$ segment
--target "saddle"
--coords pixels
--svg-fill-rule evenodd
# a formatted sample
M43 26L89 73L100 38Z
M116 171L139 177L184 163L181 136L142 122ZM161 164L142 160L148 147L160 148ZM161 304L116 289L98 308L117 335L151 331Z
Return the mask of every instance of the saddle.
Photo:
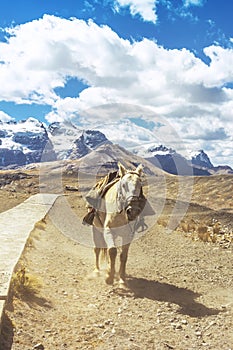
M92 208L92 210L85 215L82 223L85 225L92 225L95 215L96 209L98 209L100 205L101 200L111 186L112 186L117 182L118 182L120 178L118 174L118 171L114 171L109 173L103 178L96 183L91 189L86 196L87 206Z

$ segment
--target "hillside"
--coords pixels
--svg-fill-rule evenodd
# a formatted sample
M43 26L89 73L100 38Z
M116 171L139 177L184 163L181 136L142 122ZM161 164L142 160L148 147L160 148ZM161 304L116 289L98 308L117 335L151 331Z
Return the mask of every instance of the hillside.
M12 290L12 295L7 304L0 343L0 350L44 349L48 350L63 349L97 349L101 350L120 349L156 349L161 350L174 349L179 350L188 349L229 350L233 342L231 326L233 322L232 256L232 229L233 215L230 195L232 190L232 176L195 177L191 179L164 174L165 190L161 184L160 176L154 176L154 181L150 180L150 196L162 205L162 198L165 193L165 202L157 221L139 238L135 240L131 246L127 266L127 286L121 287L116 283L112 286L107 286L104 281L105 264L99 279L92 274L94 259L93 248L78 242L82 236L82 228L66 218L69 212L81 218L86 212L81 192L77 191L77 177L73 174L63 174L62 181L65 196L61 197L45 220L36 225L17 269L26 266L27 276L32 283L40 282L32 294L17 294L17 290ZM173 208L177 205L181 209L191 185L193 189L185 217L174 232L168 231L168 222L175 213ZM217 220L220 225L216 241L204 238L200 229L207 225L208 230L213 230L211 220ZM17 194L26 193L26 189L36 190L36 185L30 185L36 178L36 170L26 170L24 186ZM1 189L5 196L5 202L11 201L12 196L11 187ZM54 219L58 218L65 224L62 229ZM88 229L84 235L90 235Z

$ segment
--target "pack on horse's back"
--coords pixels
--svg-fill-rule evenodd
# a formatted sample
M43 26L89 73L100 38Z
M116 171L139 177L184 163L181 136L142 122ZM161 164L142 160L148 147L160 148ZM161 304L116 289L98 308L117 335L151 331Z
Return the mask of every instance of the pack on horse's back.
M97 209L99 208L101 199L107 191L113 184L119 180L118 171L114 171L109 173L103 178L98 181L92 188L88 193L85 198L87 202L87 208L90 208L89 209L88 213L84 216L83 220L83 224L86 225L92 225L95 215Z

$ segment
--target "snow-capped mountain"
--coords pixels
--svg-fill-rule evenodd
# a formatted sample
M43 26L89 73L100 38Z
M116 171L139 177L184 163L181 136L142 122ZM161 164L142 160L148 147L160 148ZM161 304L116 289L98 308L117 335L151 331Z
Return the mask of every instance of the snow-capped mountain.
M173 149L162 145L156 146L157 145L144 149L142 148L138 151L134 149L134 153L142 156L149 161L159 168L164 170L169 173L177 175L177 174L182 175L193 175L193 168L185 158Z
M50 160L54 160L55 156L47 131L45 127L42 123L37 120L33 118L29 118L23 121L17 122L12 121L8 122L0 122L0 166L4 167L15 164L16 165L23 165L29 163L36 162L40 162L43 151L46 145L47 159Z
M188 156L187 159L189 159L193 165L198 165L196 166L204 167L210 169L214 167L210 160L210 159L206 153L202 150L197 150L199 151L192 151L188 152Z
M74 146L70 156L71 159L81 158L102 145L102 144L111 143L106 137L104 134L98 131L92 130L85 130L87 131L83 131L81 135L78 139L74 141Z
M19 166L31 163L35 163L43 161L51 161L59 159L79 158L82 157L104 143L109 143L104 134L96 130L83 130L68 122L62 123L53 123L48 127L34 118L27 118L29 119L17 122L13 121L7 122L0 122L0 168Z
M211 175L210 169L214 171L214 167L209 158L207 154L202 150L189 152L187 158L182 155L178 153L173 149L162 145L157 145L147 148L134 149L134 153L150 161L155 165L160 168L168 172L173 174L186 175Z
M85 130L77 127L68 121L63 123L52 123L48 128L49 132L49 136L52 143L58 159L70 159L80 158L84 156L102 144L110 142L103 133L97 130Z
M60 122L56 122L51 124L48 126L48 131L49 137L53 145L54 150L56 153L57 159L65 159L69 158L69 157L72 152L74 145L75 140L77 140L82 134L83 130L77 127L71 123L70 122L58 123Z
M214 167L207 154L202 150L190 150L192 151L185 150L181 153L179 153L174 149L166 146L164 142L161 143L160 137L161 137L159 128L151 130L141 126L137 125L130 120L120 120L110 123L96 124L93 128L104 133L109 140L122 146L136 155L148 159L157 166L165 170L174 174L181 173L179 174L209 175L213 173L223 171L226 173L231 173L233 169L226 167Z
M160 145L154 145L146 149L145 147L135 148L132 152L144 158L149 158L159 156L164 156L171 155L176 153L176 151L171 148L167 148L166 146Z
M136 125L129 120L115 122L117 123L99 125L99 130L96 125L93 129L84 129L76 126L69 122L57 123L52 123L48 127L34 118L29 118L26 120L17 122L13 121L7 122L0 122L0 168L13 167L37 162L70 159L77 159L82 158L96 150L100 150L99 152L95 152L96 156L106 158L102 153L114 149L110 147L101 147L107 145L120 144L116 147L124 147L134 160L138 156L149 161L159 168L173 174L188 175L209 175L217 172L226 173L233 173L233 170L229 167L214 167L208 156L203 150L196 152L189 152L188 158L176 152L173 148L169 148L164 145L159 145L152 131ZM107 153L107 157L112 157Z

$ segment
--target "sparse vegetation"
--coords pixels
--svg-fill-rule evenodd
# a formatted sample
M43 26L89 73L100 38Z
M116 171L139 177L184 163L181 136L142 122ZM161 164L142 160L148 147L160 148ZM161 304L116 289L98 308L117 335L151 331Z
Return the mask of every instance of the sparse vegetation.
M41 231L44 231L46 226L46 221L44 217L43 219L39 221L34 225L34 229L33 230L28 238L25 246L29 248L35 247L35 240L39 240L41 235Z
M40 230L45 230L46 225L46 221L44 217L43 219L39 221L35 224L34 228Z
M200 222L196 221L192 219L186 219L181 222L176 231L181 231L186 235L184 236L190 237L194 240L200 240L204 242L218 243L221 246L225 247L229 247L233 241L233 233L230 227L223 225L221 222L214 219L208 221Z
M13 274L11 282L11 289L13 294L20 298L28 296L30 296L38 294L42 285L41 281L38 277L27 272L26 267L23 265Z

